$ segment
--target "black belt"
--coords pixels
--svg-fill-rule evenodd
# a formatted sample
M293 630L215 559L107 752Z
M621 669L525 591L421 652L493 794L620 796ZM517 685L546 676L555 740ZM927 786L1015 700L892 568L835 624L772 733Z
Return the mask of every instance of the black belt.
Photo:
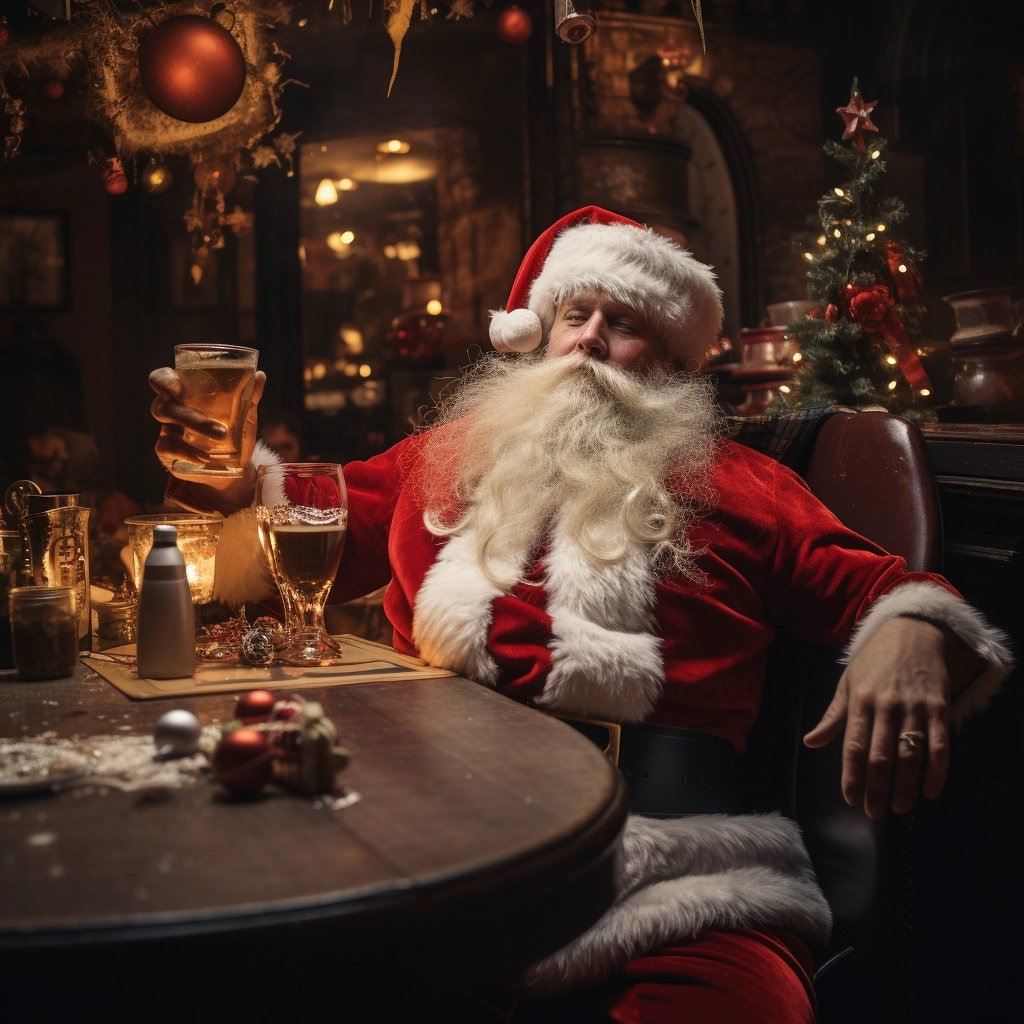
M630 791L630 808L634 813L657 817L674 817L693 814L719 813L736 814L743 811L739 790L739 760L730 741L694 730L650 724L627 725L559 716L568 724L600 746L619 767Z

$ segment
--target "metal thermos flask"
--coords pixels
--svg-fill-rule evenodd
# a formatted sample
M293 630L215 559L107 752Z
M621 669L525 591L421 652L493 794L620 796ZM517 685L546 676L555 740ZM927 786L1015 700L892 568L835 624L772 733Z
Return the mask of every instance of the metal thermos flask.
M153 547L145 560L138 612L137 671L140 677L158 679L194 676L196 665L196 638L193 609L183 556L177 546L177 527L169 525L156 525L153 530Z

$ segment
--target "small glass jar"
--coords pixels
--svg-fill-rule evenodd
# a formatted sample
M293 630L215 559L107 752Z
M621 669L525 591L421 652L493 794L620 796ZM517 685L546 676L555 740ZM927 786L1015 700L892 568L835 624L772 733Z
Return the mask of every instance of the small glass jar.
M21 680L32 681L67 678L73 675L78 659L78 630L79 620L73 588L15 587L9 593L9 607L14 665Z
M136 602L115 598L106 602L94 604L94 609L97 615L97 649L101 651L108 648L126 645L136 641Z

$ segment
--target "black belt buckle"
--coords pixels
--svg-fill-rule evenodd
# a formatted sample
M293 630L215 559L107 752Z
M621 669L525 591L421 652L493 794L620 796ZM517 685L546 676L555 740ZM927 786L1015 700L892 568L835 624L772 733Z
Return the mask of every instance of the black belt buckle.
M560 719L583 735L601 749L609 758L613 765L618 766L619 762L621 735L622 726L617 723L601 720L580 718L567 715L554 711L546 711L549 715Z
M665 726L642 724L623 726L620 739L619 766L629 786L631 809L634 813L662 817L717 813L733 814L740 813L738 758L731 743L724 739L694 730Z

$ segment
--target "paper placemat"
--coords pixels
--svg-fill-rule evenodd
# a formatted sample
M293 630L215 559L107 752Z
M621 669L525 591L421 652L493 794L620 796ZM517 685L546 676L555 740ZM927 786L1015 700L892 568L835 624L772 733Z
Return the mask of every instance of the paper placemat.
M135 644L96 653L84 652L82 658L87 666L131 698L141 700L262 689L283 689L344 685L375 681L398 681L455 676L451 671L430 666L416 658L398 653L390 647L349 635L334 637L341 645L342 664L315 668L301 668L278 665L255 667L200 660L194 677L158 680L138 677L135 667L116 661L104 659L104 655L135 655Z

